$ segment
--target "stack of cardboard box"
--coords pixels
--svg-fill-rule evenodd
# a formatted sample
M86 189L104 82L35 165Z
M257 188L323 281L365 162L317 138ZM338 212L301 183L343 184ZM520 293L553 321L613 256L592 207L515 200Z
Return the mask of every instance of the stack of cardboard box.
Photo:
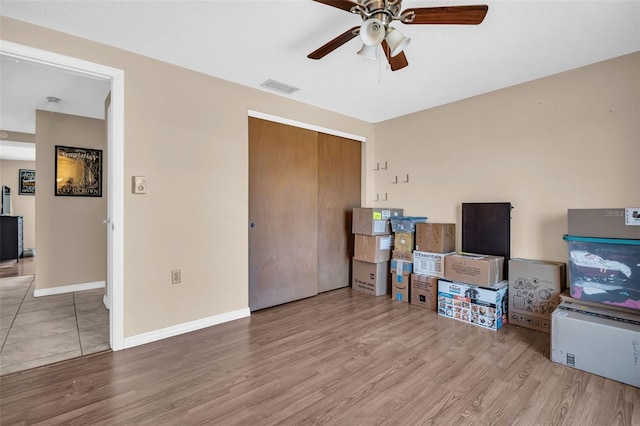
M551 361L635 386L640 388L640 208L611 208L607 209L568 209L568 235L564 236L569 252L569 292L561 294L561 302L551 316Z
M393 241L391 233L390 219L401 216L404 209L360 208L353 208L352 231L354 235L354 253L352 266L352 289L376 296L384 295L389 293L389 262Z
M479 326L495 330L499 329L507 323L507 300L508 282L503 280L503 271L504 257L479 254L457 253L445 256L445 265L444 278L438 279L438 314Z
M410 278L413 268L413 253L415 242L415 228L418 224L426 222L427 217L400 217L392 220L392 230L394 234L395 245L393 250L390 270L391 274L391 289L392 299L403 302L410 302Z
M438 279L444 275L444 267L445 257L455 252L456 227L454 223L417 223L415 237L415 249L413 253L413 272L411 276L411 294L410 299L412 304L436 311L437 305Z

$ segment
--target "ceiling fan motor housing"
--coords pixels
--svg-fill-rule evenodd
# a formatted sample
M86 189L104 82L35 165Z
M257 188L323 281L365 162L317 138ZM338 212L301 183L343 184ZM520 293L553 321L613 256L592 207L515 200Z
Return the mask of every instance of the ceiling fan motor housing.
M360 7L354 7L351 12L359 14L365 22L369 19L377 19L381 21L386 28L391 21L398 18L398 15L401 9L401 0L392 1L378 0L364 0L360 3Z

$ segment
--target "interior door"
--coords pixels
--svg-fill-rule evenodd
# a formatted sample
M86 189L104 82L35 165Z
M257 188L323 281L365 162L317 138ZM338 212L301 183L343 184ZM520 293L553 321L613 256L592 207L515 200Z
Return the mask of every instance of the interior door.
M350 275L351 259L353 252L353 237L351 233L352 209L361 205L361 142L321 133L318 136L318 250L318 292L322 292L348 286L351 282Z
M252 311L316 295L318 291L318 163L317 132L250 117L249 126L249 306Z

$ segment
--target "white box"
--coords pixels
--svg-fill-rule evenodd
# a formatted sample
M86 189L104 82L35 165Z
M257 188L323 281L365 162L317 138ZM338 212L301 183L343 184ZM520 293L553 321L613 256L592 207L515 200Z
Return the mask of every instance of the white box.
M483 287L470 284L449 281L444 279L438 279L438 314L483 327L496 330L507 324L507 301L508 284L506 280L488 287Z
M417 251L413 251L413 256L414 262L413 271L415 274L432 276L443 277L445 269L445 257L456 252L448 253L433 253Z
M640 315L637 320L631 319L629 315L606 309L588 307L563 301L552 314L551 347L551 361L634 386L640 387Z

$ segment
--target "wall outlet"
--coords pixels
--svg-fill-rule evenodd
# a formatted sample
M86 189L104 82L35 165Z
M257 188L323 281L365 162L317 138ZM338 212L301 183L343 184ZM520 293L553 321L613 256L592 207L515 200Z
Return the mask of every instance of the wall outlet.
M180 284L181 282L181 269L171 270L171 283L174 284Z

